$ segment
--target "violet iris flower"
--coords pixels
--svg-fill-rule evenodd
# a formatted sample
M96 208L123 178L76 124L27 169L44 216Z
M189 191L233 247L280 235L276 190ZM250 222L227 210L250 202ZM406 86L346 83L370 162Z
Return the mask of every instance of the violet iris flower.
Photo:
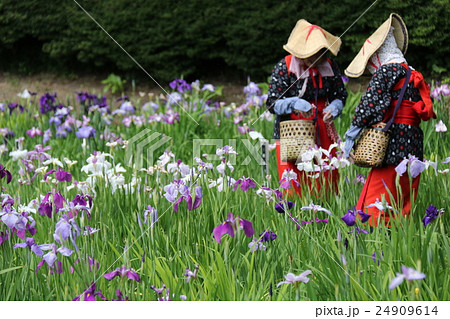
M68 172L58 168L58 169L55 174L56 179L60 182L65 182L63 181L70 182L71 182L72 178L72 174Z
M247 96L251 96L260 95L261 93L261 91L259 87L256 83L252 82L248 82L250 83L245 87L244 87L243 91Z
M286 202L282 202L276 203L275 208L275 209L278 213L282 214L286 212L285 209L286 203L287 205L288 210L292 209L292 208L295 204L295 203L288 201Z
M220 245L221 239L223 235L228 234L232 237L234 237L235 233L238 229L243 229L246 236L248 237L252 237L254 233L254 230L251 222L247 220L243 219L239 217L234 218L233 213L229 212L228 215L228 219L222 224L214 228L213 233L215 239Z
M370 219L371 215L369 214L367 214L360 210L356 210L356 209L354 206L353 208L348 210L348 212L342 217L340 218L349 226L354 226L356 223L356 218L357 214L359 214L363 223L367 222Z
M285 170L282 175L282 179L279 182L281 187L285 189L289 189L291 186L291 181L295 183L298 187L300 185L297 179L297 174L289 168Z
M402 268L402 273L397 273L397 277L393 278L389 286L389 289L392 290L396 287L400 285L403 281L405 279L409 281L416 280L420 280L425 278L427 276L423 273L421 273L414 269L402 265L401 270Z
M30 237L27 237L25 241L25 243L19 243L14 245L13 248L29 248L32 252L36 254L37 256L42 257L44 254L40 247L36 244L34 239Z
M191 278L195 279L197 278L197 274L199 269L199 265L196 265L194 269L194 271L192 271L188 268L187 267L184 275L187 277L186 280L187 284L191 279Z
M277 235L271 231L267 230L265 230L259 234L260 240L262 242L267 242L275 240L277 237Z
M6 181L8 185L12 180L12 175L9 170L7 170L1 163L0 165L0 179L2 179L6 177Z
M138 282L140 282L140 276L130 268L127 269L125 266L120 267L122 268L117 268L113 271L102 276L108 280L112 280L114 278L118 276L123 277L127 277L132 280L134 280Z
M0 232L0 246L9 239L9 232L6 230L5 232L1 231Z
M55 205L55 212L57 212L64 207L64 202L65 200L63 196L57 191L53 190L53 191L46 194L38 208L38 211L41 216L45 216L45 215L50 218L52 217L52 202L50 199L50 195L53 195L53 202Z
M246 192L247 191L251 188L256 188L257 186L255 182L250 178L249 178L244 177L239 179L235 182L233 190L236 191L237 188L240 187L242 191Z
M411 156L407 159L402 160L402 162L395 167L395 171L401 176L406 172L408 165L409 167L409 172L412 178L414 178L418 176L421 172L427 168L426 164L418 159L418 158L414 156Z
M59 168L57 169L59 170L51 170L44 174L44 180L46 180L48 176L54 173L56 178L59 182L65 182L63 181L71 182L72 178L72 174Z
M96 296L98 296L103 300L107 300L105 296L101 293L101 290L96 291L96 286L95 282L92 282L90 286L86 289L83 292L83 293L74 298L73 301L96 301Z
M32 138L34 138L36 136L41 136L43 134L42 130L38 129L40 128L33 127L32 129L26 131L26 135L27 134Z
M76 137L82 139L86 139L90 137L94 137L96 136L96 132L94 128L92 126L88 125L89 126L84 126L80 128L79 129L76 133Z
M182 79L176 79L169 83L169 85L172 89L176 89L177 91L181 93L188 92L192 91L192 86Z
M426 215L422 220L422 221L425 227L426 226L434 220L445 211L442 209L438 210L434 205L429 205L429 206L426 210Z
M301 282L305 283L309 282L309 278L307 276L311 274L312 272L311 270L307 270L297 276L292 273L288 273L285 277L286 281L279 282L277 285L277 287L278 287L283 284L297 284L297 282Z
M116 292L117 299L113 299L112 301L128 301L129 299L129 297L127 296L124 297L121 291L119 290L121 289L117 289Z
M89 272L92 272L95 267L98 271L100 267L100 263L93 258L92 257L88 257L88 260ZM75 271L74 266L79 264L80 263L80 259L77 259L70 268L70 271L72 275ZM84 261L85 263L85 260Z
M58 274L62 273L62 267L61 263L57 258L57 254L59 253L64 256L68 257L74 254L72 250L63 246L58 248L53 242L52 244L45 244L37 246L44 251L51 250L47 254L43 255L43 261L39 262L36 268L35 273L37 273L39 269L44 265L44 261L50 269L53 275L54 268ZM56 267L54 266L56 262Z
M55 227L55 231L53 235L54 239L57 243L61 244L68 239L70 239L72 243L78 252L78 248L75 241L77 237L81 235L81 229L77 224L74 219L69 219L67 215L63 214L61 218L57 223Z
M328 219L320 219L316 217L315 220L307 221L302 220L302 226L304 226L310 223L319 223L323 222L324 223L328 223Z
M144 224L148 225L148 215L150 215L150 223L152 229L154 225L157 222L158 218L158 216L157 209L152 207L153 206L148 205L147 208L144 213Z
M350 233L356 232L357 236L358 235L362 233L368 234L369 232L359 227L355 227L354 229L349 232Z
M266 250L266 246L261 242L261 240L254 238L248 245L249 248L252 253L258 250L264 251Z

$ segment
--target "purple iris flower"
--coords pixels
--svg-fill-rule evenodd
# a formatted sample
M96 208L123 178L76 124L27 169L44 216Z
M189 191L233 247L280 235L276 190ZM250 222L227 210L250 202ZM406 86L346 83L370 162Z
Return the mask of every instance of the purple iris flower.
M93 258L92 257L88 257L89 272L92 272L95 267L98 271L100 267L100 263ZM80 263L80 259L77 259L70 268L70 271L72 275L75 271L74 266L79 264ZM84 261L85 263L85 260Z
M285 170L282 175L282 179L279 182L281 187L285 189L289 189L291 186L291 181L295 183L298 187L300 185L297 179L297 174L289 168Z
M253 96L260 95L261 93L261 91L257 84L253 82L249 82L249 83L245 88L244 86L243 92L248 96Z
M215 239L220 245L221 239L223 235L228 234L232 237L234 237L235 231L239 229L243 229L246 236L248 237L252 237L254 233L254 230L251 222L247 220L243 219L239 217L234 218L233 214L230 212L228 215L228 219L222 224L214 228L213 233Z
M302 282L305 283L309 282L310 279L307 276L311 274L312 272L311 270L307 270L297 276L292 273L288 273L285 277L286 281L279 282L277 285L277 287L278 287L283 284L292 284L297 285L298 282Z
M250 178L249 178L244 177L239 179L235 182L233 190L236 191L236 190L240 185L241 190L245 192L249 190L251 188L256 188L256 183Z
M188 268L187 267L184 275L187 277L186 280L187 284L191 279L191 278L195 279L197 278L197 274L199 269L199 265L196 265L194 269L194 271L192 271Z
M55 212L57 212L64 207L64 202L65 200L63 196L57 191L53 190L53 191L46 194L38 208L38 213L39 211L40 215L45 216L45 215L50 218L52 217L52 206L53 208L52 202L50 199L50 195L53 195L53 202L55 206Z
M12 179L12 175L9 170L7 170L1 163L0 166L0 179L2 179L6 177L6 181L8 185L10 183Z
M444 212L444 209L439 210L433 205L429 205L429 206L426 210L426 215L422 220L422 221L425 227L426 226L434 220L440 215Z
M122 277L126 277L125 276L132 280L134 280L138 282L140 282L140 276L130 268L127 269L125 266L120 267L122 268L117 268L113 271L102 276L108 280L112 280L114 278L118 276Z
M341 76L342 81L345 85L346 84L349 82L349 78L346 76Z
M297 231L300 230L301 226L300 227L300 223L296 217L291 217L291 218L294 222L296 226Z
M278 213L282 214L286 212L285 209L287 203L287 206L288 210L292 209L292 208L295 204L295 203L288 201L286 202L280 202L275 204L275 209Z
M192 86L182 79L176 79L169 83L169 85L172 89L176 89L177 91L181 93L188 92L192 91Z
M48 142L52 136L52 132L51 129L48 129L44 131L43 138L43 142L44 144Z
M55 174L56 179L60 182L65 182L63 181L70 182L71 182L72 178L72 174L68 172L61 169L58 169Z
M9 239L9 232L6 230L5 232L1 231L0 232L0 246Z
M56 137L60 137L65 138L67 136L67 132L65 128L62 126L58 126L56 129L55 137L56 135Z
M98 296L103 300L107 300L105 296L101 293L101 290L96 291L96 286L95 282L92 282L90 286L86 289L83 292L83 293L74 298L73 301L96 301L96 296Z
M38 256L41 257L45 254L43 252L40 248L35 242L35 241L33 238L27 237L25 241L25 243L19 243L14 245L13 248L28 248L34 253Z
M42 114L46 114L48 112L54 111L59 107L56 105L54 105L56 96L57 96L56 93L52 94L49 94L48 92L41 96L40 101L40 111Z
M116 292L117 299L113 299L112 301L128 301L129 299L129 297L127 296L123 296L123 295L120 289L117 289Z
M260 240L262 242L267 242L275 240L277 237L277 235L271 231L267 230L265 230L259 234Z
M354 232L358 235L362 233L368 234L369 232L359 227L355 227L354 229L349 232L349 233L353 233Z
M125 114L135 113L136 110L134 106L128 101L126 101L121 104L120 109L121 110L125 112Z
M380 265L381 256L380 259L377 260L376 256L376 252L375 252L371 255L372 257L373 262L377 262L378 265ZM381 255L382 256L384 256L384 252L382 250Z
M54 239L57 243L61 244L69 238L76 249L77 251L78 249L75 241L77 237L81 235L81 229L77 224L74 219L69 219L67 215L63 214L61 218L57 223L55 227L55 231L53 235Z
M64 256L68 257L74 254L72 250L63 246L58 248L53 242L52 244L45 244L37 246L44 251L51 250L47 254L43 255L43 260L38 264L36 268L35 273L42 267L45 262L50 269L52 274L54 269L58 274L62 273L62 267L61 263L57 258L58 253ZM56 262L56 267L55 265Z
M80 128L79 129L76 133L76 137L81 139L81 138L85 139L90 137L94 137L96 136L96 132L94 128L92 126L88 125L89 126L84 126Z
M370 219L371 215L367 214L360 210L356 210L356 209L354 206L353 208L348 210L348 212L342 217L340 218L349 226L354 226L356 222L357 213L358 215L359 213L362 222L364 223L368 221Z
M147 210L144 211L144 224L148 225L148 217L150 214L150 226L152 229L154 225L158 220L158 216L157 209L152 207L153 206L149 205L147 206Z
M324 223L328 223L328 219L320 219L316 217L315 220L307 221L302 220L302 226L304 226L310 223L319 223L323 222Z
M116 99L116 102L125 101L129 101L129 100L128 96L124 95L125 96L122 96Z
M403 281L405 279L409 281L416 280L420 280L425 278L427 276L423 273L421 273L414 269L402 265L401 270L402 268L402 273L397 273L397 277L393 278L389 286L389 289L392 290L396 287L400 285Z
M348 212L342 217L340 218L349 226L354 226L356 222L356 216L354 210L348 210Z
M26 135L27 134L32 138L34 138L36 136L41 136L43 134L42 130L38 129L40 128L33 127L33 128L26 131Z
M407 159L405 159L399 164L395 167L395 171L401 176L406 172L407 168L408 165L409 167L409 172L412 178L414 178L418 176L426 168L426 164L418 159L418 158L414 156L411 156Z

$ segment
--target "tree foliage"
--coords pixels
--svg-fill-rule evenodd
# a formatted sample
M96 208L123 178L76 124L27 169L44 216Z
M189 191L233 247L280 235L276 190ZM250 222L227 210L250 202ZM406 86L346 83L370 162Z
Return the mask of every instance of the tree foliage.
M450 6L447 0L379 0L375 3L371 0L358 1L348 0L308 1L303 0L281 1L257 0L252 1L232 0L166 0L162 1L130 0L82 0L76 1L0 0L0 68L4 70L31 73L45 70L68 72L112 72L136 76L146 76L138 64L154 77L166 81L182 75L186 78L210 78L223 75L232 75L237 79L244 79L249 75L254 79L265 80L276 62L286 54L282 47L298 19L303 18L314 24L320 25L332 33L342 37L343 44L337 60L343 70L348 65L364 41L393 12L400 14L408 27L410 41L407 58L411 64L425 73L431 74L434 65L449 70L450 66L447 58L450 48L447 44L450 36Z

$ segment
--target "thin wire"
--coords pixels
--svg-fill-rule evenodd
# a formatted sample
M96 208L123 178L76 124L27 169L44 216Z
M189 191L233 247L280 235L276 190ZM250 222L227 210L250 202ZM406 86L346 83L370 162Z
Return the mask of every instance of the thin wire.
M92 20L115 42L129 57L137 66L161 88L161 90L165 92L171 100L177 104L180 108L184 110L189 117L198 125L200 124L181 106L153 77L135 60L115 39L97 22L76 0L73 0L85 13L88 17Z

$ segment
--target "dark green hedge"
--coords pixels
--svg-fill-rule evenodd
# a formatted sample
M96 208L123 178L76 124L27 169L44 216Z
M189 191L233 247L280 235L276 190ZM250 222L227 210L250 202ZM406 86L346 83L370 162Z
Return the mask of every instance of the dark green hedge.
M393 12L399 13L407 24L410 36L410 43L407 58L412 65L430 76L433 65L449 69L450 6L448 0L378 0L349 30L348 27L374 2L347 0L310 1L228 0L165 0L155 1L133 0L76 0L144 69L157 79L164 82L181 75L188 79L233 76L237 79L244 79L249 76L256 80L265 80L276 62L286 54L282 48L297 20L303 18L326 29L336 35L343 34L341 52L337 59L342 68L346 67L367 37ZM112 72L126 76L140 77L146 75L126 54L74 1L0 0L0 70L30 73L45 71L96 73Z

